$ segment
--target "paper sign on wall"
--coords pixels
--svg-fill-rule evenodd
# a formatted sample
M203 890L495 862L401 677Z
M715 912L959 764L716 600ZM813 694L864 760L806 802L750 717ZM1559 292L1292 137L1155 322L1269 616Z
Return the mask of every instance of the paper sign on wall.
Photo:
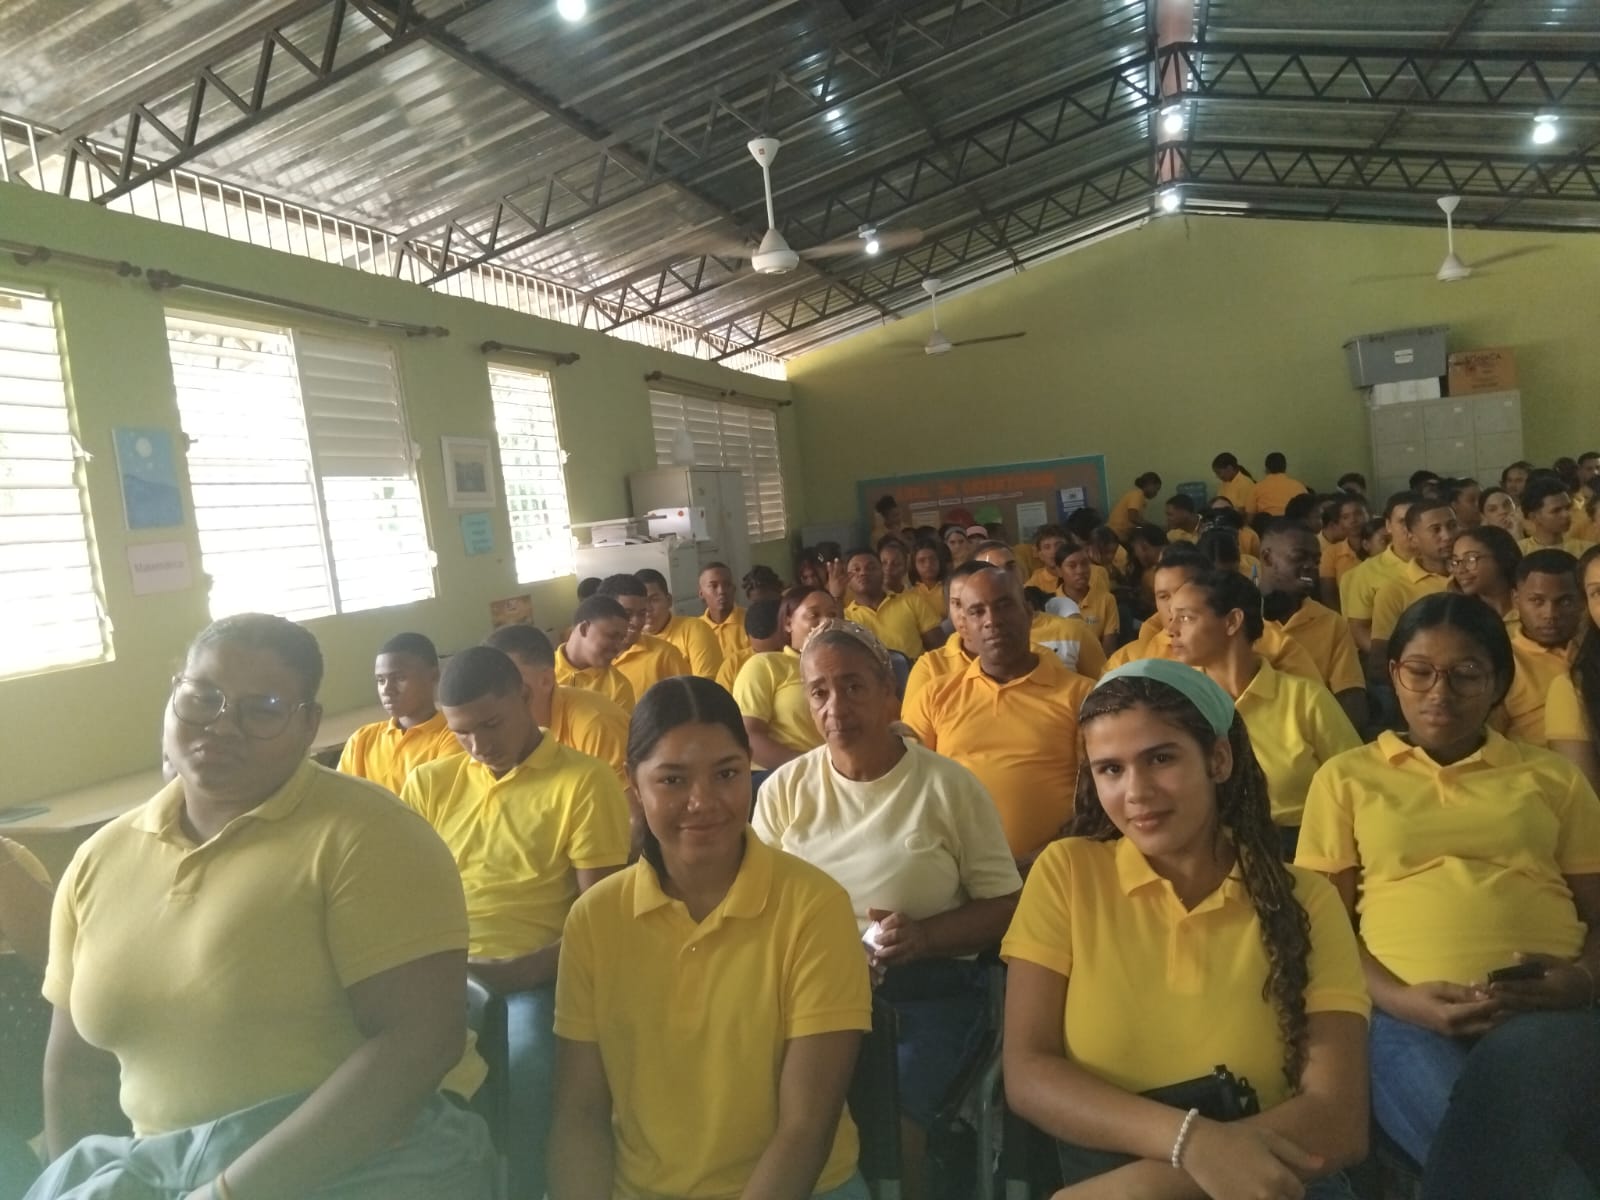
M116 428L113 435L124 500L127 529L134 530L180 526L183 522L182 500L175 466L173 438L169 431L158 428Z
M491 627L498 628L512 624L534 624L534 612L531 594L524 594L490 602L490 613Z
M483 512L473 512L461 515L460 520L461 533L465 551L468 556L476 556L492 553L494 549L493 529L490 514Z
M148 595L185 590L193 585L188 545L182 541L131 545L127 552L132 581L132 590L135 595Z

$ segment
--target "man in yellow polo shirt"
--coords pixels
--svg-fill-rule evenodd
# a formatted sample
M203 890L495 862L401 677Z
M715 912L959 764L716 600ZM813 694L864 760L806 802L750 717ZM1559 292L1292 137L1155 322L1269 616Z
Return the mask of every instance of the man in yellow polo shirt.
M651 635L645 631L649 620L650 604L646 586L633 575L623 573L605 578L597 594L613 598L626 612L628 620L623 649L613 661L613 667L627 678L637 703L656 682L666 678L694 673L686 656L668 641Z
M1324 684L1334 695L1355 729L1365 729L1368 718L1365 679L1355 642L1343 617L1310 597L1317 583L1321 555L1316 537L1309 530L1285 518L1269 522L1262 537L1261 582L1264 617L1309 653L1317 665Z
M435 705L435 691L439 678L439 659L433 642L421 633L401 633L385 642L375 660L374 674L379 700L389 719L360 727L345 743L338 762L339 771L373 781L396 794L412 769L423 763L463 752Z
M626 790L625 760L629 726L629 715L611 700L597 692L557 684L555 668L555 652L547 636L535 627L516 624L495 629L483 642L511 658L529 691L529 709L536 724L561 744L608 764Z
M1403 564L1398 572L1381 585L1374 595L1370 628L1371 644L1368 661L1368 677L1379 684L1388 680L1387 645L1400 617L1411 604L1424 596L1447 590L1451 580L1448 563L1459 528L1452 507L1442 499L1426 498L1408 508L1405 520L1405 535L1412 552L1411 560Z
M1048 612L1034 612L1030 626L1030 639L1032 643L1049 649L1070 669L1092 680L1098 679L1104 670L1106 656L1100 638L1081 616L1062 617ZM1024 576L1012 547L1001 541L987 541L979 544L974 553L974 559L1007 572L1020 582Z
M1517 566L1515 601L1521 624L1511 639L1515 665L1512 684L1503 701L1504 719L1494 721L1510 738L1543 748L1548 746L1544 712L1551 684L1569 672L1575 649L1573 643L1585 608L1576 573L1577 559L1560 549L1542 549L1526 555ZM1540 482L1536 480L1527 488L1530 492Z
M512 659L493 647L475 645L450 658L439 684L439 705L467 753L414 770L400 798L429 821L450 850L461 873L469 921L469 973L505 1001L509 1058L508 1121L518 1136L506 1147L519 1200L539 1200L544 1194L544 1150L549 1127L553 1068L553 993L562 927L574 900L589 887L626 864L630 847L628 806L617 780L606 765L544 736L531 714L529 693Z
M926 652L913 664L902 699L903 710L912 706L917 695L929 687L944 682L950 675L964 670L976 658L976 643L968 639L961 604L961 596L967 579L978 571L989 569L989 565L974 559L950 570L944 585L947 612L953 631L942 645Z
M1337 496L1327 507L1324 527L1319 537L1322 552L1319 566L1320 602L1334 611L1340 611L1340 585L1344 576L1361 563L1358 548L1368 512L1365 501L1361 496L1344 494Z
M1530 535L1518 544L1525 554L1545 549L1560 549L1578 558L1593 544L1571 535L1574 508L1572 498L1563 482L1553 475L1539 475L1530 480L1524 491L1523 500L1524 511Z
M1290 500L1311 490L1304 483L1287 475L1287 458L1280 452L1271 452L1265 458L1265 476L1255 485L1254 500L1257 512L1272 517L1283 517Z
M913 663L924 650L924 606L905 594L891 595L885 591L881 562L876 553L865 547L852 550L845 556L845 576L841 582L830 577L830 590L837 587L846 594L834 593L842 607L845 618L854 621L873 632L887 649L900 653Z
M781 600L763 599L752 603L744 611L743 621L748 641L745 652L725 657L714 681L731 694L741 668L756 654L782 651L789 641L787 633L780 627L780 614Z
M1064 667L1054 655L1030 648L1030 614L1019 581L1007 572L987 567L966 578L961 594L963 621L978 655L966 668L923 690L904 708L904 720L926 746L962 763L976 774L996 803L1013 857L1027 865L1071 817L1077 766L1077 714L1092 682Z
M1390 496L1385 504L1383 516L1390 543L1382 553L1363 561L1340 580L1340 611L1346 617L1358 647L1364 653L1370 652L1373 603L1377 592L1385 582L1398 575L1412 555L1405 525L1405 518L1411 507L1423 499L1417 492L1400 492Z
M1165 506L1165 523L1169 541L1184 541L1192 543L1197 540L1199 522L1198 509L1192 497L1178 492L1167 500Z
M573 627L565 643L556 649L556 677L560 684L599 692L630 714L637 698L629 681L613 664L626 643L629 615L616 600L608 596L592 595L580 603L574 614Z
M707 678L715 678L722 664L723 654L716 636L702 619L674 613L674 599L662 574L650 567L635 572L635 577L645 585L649 605L646 632L675 646L689 662L692 673Z
M736 602L736 592L732 572L725 564L714 562L705 566L699 575L698 590L700 598L705 605L705 612L699 619L715 635L724 658L749 653L749 641L744 629L743 610Z

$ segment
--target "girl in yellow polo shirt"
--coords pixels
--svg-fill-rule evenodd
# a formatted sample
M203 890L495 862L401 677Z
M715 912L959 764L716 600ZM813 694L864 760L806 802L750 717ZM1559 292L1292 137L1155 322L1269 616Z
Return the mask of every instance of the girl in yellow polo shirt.
M844 1106L861 1034L872 1025L868 967L847 892L815 867L763 844L749 829L750 750L741 715L726 691L699 677L679 677L656 684L634 709L627 767L648 828L640 861L591 888L574 904L564 929L555 1026L558 1037L555 1123L550 1142L550 1195L556 1200L603 1200L663 1196L692 1200L785 1195L868 1200L857 1168L858 1134Z
M838 616L837 602L825 589L796 586L785 593L779 605L778 622L787 642L780 651L757 653L740 667L731 692L739 706L752 749L755 766L770 771L822 744L823 740L814 723L800 675L800 653L812 631L823 622Z
M948 551L939 539L924 536L917 539L913 545L908 576L908 589L917 593L927 611L943 616L946 604L944 588L951 566Z
M1292 862L1307 791L1319 766L1361 743L1360 737L1331 691L1320 681L1276 669L1253 648L1264 632L1261 595L1254 585L1233 572L1217 570L1195 576L1172 596L1169 631L1176 660L1203 671L1230 693L1250 735L1255 755L1266 779L1274 823L1278 826L1284 860Z
M1082 706L1074 835L1049 845L1036 860L1001 951L1009 965L1003 1065L1009 1106L1062 1144L1063 1174L1072 1200L1146 1195L1300 1196L1300 1179L1319 1177L1303 1194L1320 1198L1350 1195L1338 1171L1365 1155L1368 1114L1365 1099L1366 998L1354 941L1334 891L1315 875L1283 864L1252 742L1227 693L1199 671L1168 660L1141 660L1106 675ZM1219 1064L1250 1084L1261 1113L1229 1121L1203 1082Z
M1494 526L1482 525L1476 529L1457 534L1447 564L1451 574L1450 590L1478 598L1491 607L1509 623L1516 623L1516 608L1513 595L1516 569L1522 558L1522 552L1510 534Z
M1547 750L1509 741L1488 727L1489 712L1510 687L1515 662L1500 616L1474 598L1438 592L1408 607L1389 640L1388 664L1405 727L1328 763L1316 776L1307 803L1297 862L1331 876L1360 932L1366 978L1376 1006L1371 1037L1373 1106L1379 1125L1424 1168L1424 1195L1462 1200L1593 1195L1578 1180L1600 1180L1595 1131L1600 1125L1600 1014L1593 1009L1600 963L1600 800L1571 764Z
M1586 606L1586 614L1575 640L1577 648L1570 673L1552 683L1546 699L1545 722L1549 748L1571 761L1595 789L1600 792L1600 546L1587 551L1577 565L1580 591Z
M1503 529L1519 542L1524 536L1524 519L1520 505L1515 497L1503 487L1491 487L1483 490L1479 500L1479 509L1484 525Z

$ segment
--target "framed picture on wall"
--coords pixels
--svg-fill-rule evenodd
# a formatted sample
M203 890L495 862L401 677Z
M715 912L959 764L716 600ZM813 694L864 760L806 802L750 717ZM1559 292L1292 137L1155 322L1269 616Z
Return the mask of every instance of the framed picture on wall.
M492 508L495 502L494 467L490 442L485 438L441 437L448 507L454 509L471 509Z

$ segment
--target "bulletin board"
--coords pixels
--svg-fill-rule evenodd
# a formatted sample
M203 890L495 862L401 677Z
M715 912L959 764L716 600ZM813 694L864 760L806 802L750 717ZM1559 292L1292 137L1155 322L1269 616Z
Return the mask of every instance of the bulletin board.
M1080 507L1093 507L1104 516L1108 511L1107 475L1103 455L1087 455L1043 461L875 478L858 482L858 501L864 528L871 528L876 502L885 494L894 495L908 524L938 526L946 522L944 514L957 507L967 508L979 524L1002 523L1011 538L1027 542L1038 525L1060 522Z

